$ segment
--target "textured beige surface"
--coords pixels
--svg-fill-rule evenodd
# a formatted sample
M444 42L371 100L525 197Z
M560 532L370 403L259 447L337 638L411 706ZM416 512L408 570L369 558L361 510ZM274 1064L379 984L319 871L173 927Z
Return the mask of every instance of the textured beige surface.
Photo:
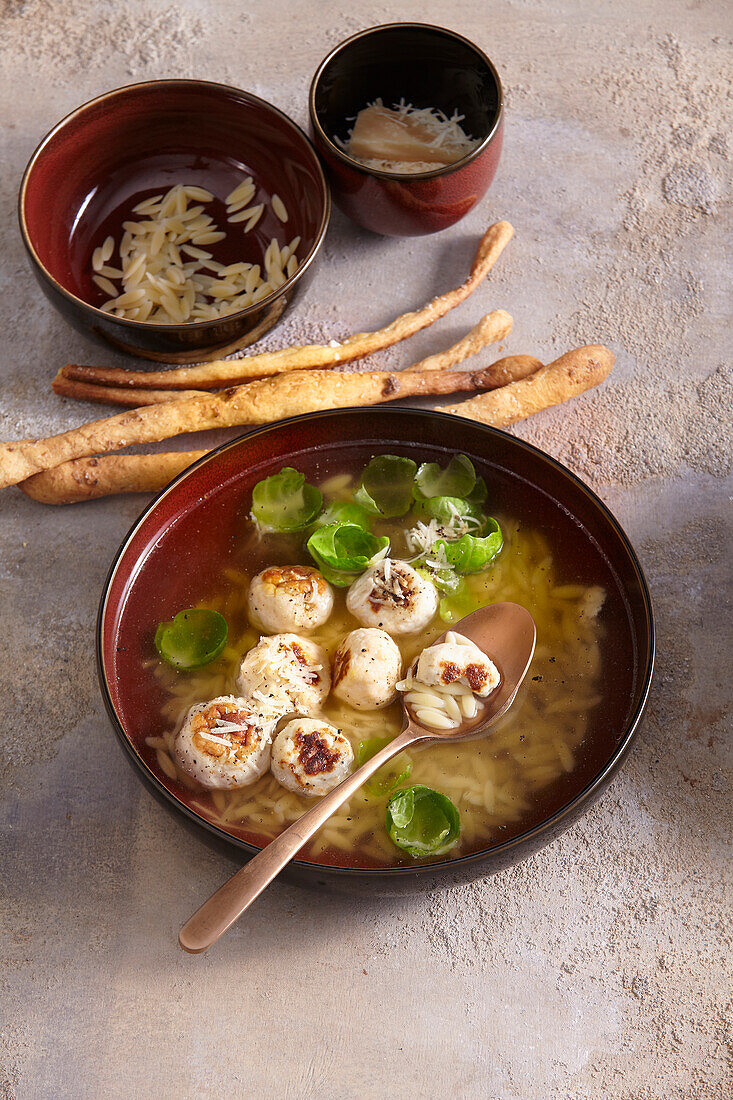
M487 48L507 81L507 140L499 176L482 206L451 233L403 242L367 237L336 214L317 281L283 334L302 342L373 328L462 278L481 230L497 216L511 219L518 233L484 288L434 329L377 358L375 368L393 369L455 341L490 308L505 306L516 319L506 352L535 354L547 362L574 344L607 342L618 360L605 386L514 430L561 458L593 484L625 524L649 574L659 619L659 663L652 703L637 749L604 798L560 840L514 870L445 894L354 902L275 884L221 946L205 958L184 957L174 943L177 926L231 869L160 809L138 783L113 740L96 689L92 652L94 613L108 561L144 498L129 498L49 511L13 490L0 495L0 736L2 743L0 1095L14 1098L245 1097L259 1100L447 1096L485 1100L723 1100L730 1096L730 884L725 880L724 847L730 834L728 691L729 469L730 377L726 370L725 184L730 126L724 120L731 15L724 2L545 0L341 4L269 3L7 0L0 4L0 208L6 229L0 263L0 438L47 434L81 423L91 411L51 395L50 379L64 360L124 364L69 330L38 295L15 229L14 201L22 167L43 131L84 98L130 80L195 74L231 82L265 95L303 122L309 77L328 47L362 26L408 16L455 26Z

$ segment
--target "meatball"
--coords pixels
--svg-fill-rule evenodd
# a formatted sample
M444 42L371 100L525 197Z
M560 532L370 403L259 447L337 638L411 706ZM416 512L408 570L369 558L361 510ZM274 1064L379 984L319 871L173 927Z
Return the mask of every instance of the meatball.
M333 659L333 694L358 709L371 710L383 708L393 701L396 695L396 686L402 675L402 658L398 647L391 637L383 630L372 628L359 628L349 633L340 644Z
M249 587L248 598L249 613L253 623L266 632L275 633L286 631L311 631L326 622L332 612L334 600L332 588L316 569L305 566L270 566L253 578Z
M276 737L272 750L271 771L278 782L289 790L306 797L316 797L324 795L340 783L350 772L354 757L351 745L338 729L326 721L303 718L288 722Z
M472 641L450 630L443 641L424 649L417 662L415 678L425 685L444 689L456 685L468 688L479 697L486 697L493 692L500 682L500 675L495 665Z
M406 562L386 558L369 569L350 586L347 597L347 608L364 626L382 628L391 634L402 634L415 633L425 628L431 621L438 609L438 594L432 583L420 575Z
M279 718L288 713L318 711L330 690L330 668L328 656L320 646L295 634L285 633L262 638L244 657L237 680L237 691L263 714Z
M174 743L174 756L181 769L207 788L224 789L244 787L256 781L269 767L274 722L263 718L245 700L232 696L221 696L210 701L196 704L189 709Z

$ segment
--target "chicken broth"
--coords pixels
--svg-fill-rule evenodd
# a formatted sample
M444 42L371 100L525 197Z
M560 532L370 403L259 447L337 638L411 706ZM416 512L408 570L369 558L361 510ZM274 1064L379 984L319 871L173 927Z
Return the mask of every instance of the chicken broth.
M579 792L608 756L624 718L616 703L630 675L628 628L613 577L601 554L576 556L577 528L549 501L525 499L505 473L487 469L488 510L498 521L504 537L503 548L484 571L467 574L457 619L489 603L510 600L529 608L537 625L537 649L528 675L510 711L481 739L453 744L446 743L410 750L412 765L409 784L422 784L450 798L460 812L460 838L449 853L434 858L454 858L484 849L525 831ZM151 655L138 621L131 626L131 649L147 651L138 695L147 705L148 720L135 743L161 780L195 811L230 834L262 845L307 811L312 801L282 787L269 771L249 786L231 790L206 790L178 767L173 751L174 737L191 705L234 693L241 659L261 638L248 619L247 590L253 576L271 565L313 565L302 534L262 533L247 516L252 494L243 492L240 510L217 513L215 500L207 502L208 520L221 523L220 549L207 578L176 576L175 599L222 613L229 626L228 642L218 658L202 668L180 673ZM331 818L306 849L308 859L333 865L387 867L416 862L393 844L385 828L386 794L378 798L363 788ZM348 739L356 755L360 741L398 734L402 723L400 701L379 710L358 710L330 693L320 713ZM346 470L342 452L297 464L322 491L325 503L351 501L360 472L372 453L354 447ZM346 588L334 588L334 607L326 622L305 635L332 657L345 635L363 625L346 609ZM438 614L420 634L392 635L402 655L404 669L451 624ZM396 520L374 520L373 534L390 536L392 558L412 558L407 536L417 519L411 514ZM154 610L147 608L148 638L155 632ZM171 593L166 594L165 611L171 611Z

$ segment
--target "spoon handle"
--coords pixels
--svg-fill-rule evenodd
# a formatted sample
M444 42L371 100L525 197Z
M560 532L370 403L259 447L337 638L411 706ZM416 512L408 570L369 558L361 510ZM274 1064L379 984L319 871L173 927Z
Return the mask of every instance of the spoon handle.
M426 740L425 734L414 731L409 724L397 737L356 770L243 866L208 899L179 930L179 944L188 953L200 953L212 945L233 924L303 846L341 805L346 801L382 766L401 751L418 741Z

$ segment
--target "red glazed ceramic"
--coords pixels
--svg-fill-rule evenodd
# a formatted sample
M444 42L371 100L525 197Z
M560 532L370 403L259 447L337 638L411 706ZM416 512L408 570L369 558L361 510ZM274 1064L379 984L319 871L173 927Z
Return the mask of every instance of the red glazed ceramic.
M390 236L426 235L448 228L466 215L483 198L497 171L503 140L503 98L500 77L488 57L467 39L447 29L419 23L394 23L360 32L336 47L321 63L312 82L309 101L311 130L317 148L325 163L335 203L355 222L377 233ZM357 113L378 97L388 106L402 99L419 107L435 106L449 116L456 110L466 117L462 125L471 136L481 140L477 148L456 163L432 171L408 175L371 169L347 155L334 138L345 139Z
M602 644L606 675L615 691L592 713L582 760L553 786L551 800L521 824L507 826L493 846L452 860L388 868L364 866L344 851L321 863L299 860L290 865L289 876L307 882L332 885L350 891L400 891L468 881L528 856L571 824L606 787L631 745L643 713L651 681L654 644L653 614L645 578L629 541L605 505L573 474L537 449L501 431L439 413L394 407L367 411L355 409L313 414L260 428L216 450L184 472L146 508L125 539L110 570L100 604L97 637L99 683L114 730L134 768L154 794L196 832L214 843L252 855L262 843L254 824L230 824L226 830L209 819L194 795L163 773L144 738L162 731L158 707L163 698L161 685L152 672L154 627L197 599L214 563L243 565L237 556L254 483L288 465L297 466L315 481L342 469L345 463L363 465L373 453L388 452L444 462L452 451L445 443L460 432L461 447L486 480L492 505L545 530L580 583L604 584L607 594L603 612L607 638Z
M68 115L43 139L26 168L19 195L20 231L43 292L74 326L131 353L159 361L186 362L219 357L252 343L277 323L310 280L329 221L330 196L321 166L309 139L289 117L257 96L228 86L195 80L159 80L123 87L100 96ZM227 264L241 260L260 264L270 238L277 237L282 244L300 235L299 270L267 299L225 318L177 325L150 324L113 317L99 309L107 297L92 281L91 255L110 233L119 243L124 219L137 219L131 208L143 198L167 189L178 181L203 186L217 197L206 208L221 229L227 229L228 238L212 248L216 259ZM258 184L257 202L266 201L276 192L284 201L289 217L284 227L268 204L255 229L246 235L239 224L227 225L224 199L247 174Z

